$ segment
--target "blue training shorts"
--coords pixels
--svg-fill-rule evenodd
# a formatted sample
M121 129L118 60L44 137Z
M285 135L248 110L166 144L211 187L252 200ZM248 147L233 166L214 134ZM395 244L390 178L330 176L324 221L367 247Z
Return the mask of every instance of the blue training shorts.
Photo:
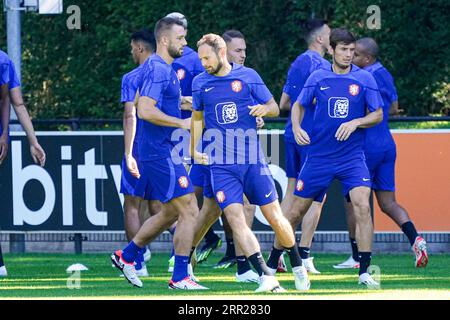
M189 174L189 176L194 186L197 187L203 188L203 195L208 198L213 198L214 194L211 183L211 177L210 170L209 166L198 164L193 164L190 169Z
M296 143L285 140L285 153L286 175L287 177L296 179L298 176L303 162L306 157L306 146L301 146Z
M359 157L355 157L351 159L340 160L336 160L320 158L307 158L303 165L296 184L294 195L304 198L311 198L318 202L322 200L329 186L334 179L338 180L342 183L344 196L347 196L351 189L362 186L371 188L371 181L369 172L363 154Z
M183 164L174 164L171 158L167 158L154 161L145 161L141 162L140 172L141 176L138 180L135 187L135 194L145 199L154 200L158 200L163 203L169 202L171 200L194 192L194 188Z
M365 153L366 161L372 180L372 189L378 191L388 191L395 192L395 170L396 152L396 148L393 148L384 152L376 153Z
M256 164L210 165L211 177L211 181L216 200L222 210L231 204L236 203L243 204L243 195L245 194L251 204L262 206L266 205L278 200L278 196L273 178L267 165L260 162Z
M137 196L135 193L135 188L138 181L138 179L131 175L127 168L125 157L123 157L121 166L122 168L120 192L121 193L128 196ZM139 169L140 167L139 162L138 164ZM136 159L137 162L139 161Z

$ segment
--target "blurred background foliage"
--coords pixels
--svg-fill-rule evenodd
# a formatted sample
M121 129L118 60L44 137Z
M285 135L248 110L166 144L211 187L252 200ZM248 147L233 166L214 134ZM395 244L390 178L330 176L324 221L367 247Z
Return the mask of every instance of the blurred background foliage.
M194 48L197 40L204 34L212 32L220 34L227 29L239 29L245 34L247 42L247 66L256 68L278 101L289 66L296 57L306 49L300 26L301 21L313 16L327 19L331 27L345 26L357 35L374 37L380 44L380 60L391 72L395 79L399 95L399 102L407 115L448 115L450 108L450 85L448 60L450 56L450 0L416 0L374 1L340 0L334 1L266 0L137 0L133 1L115 0L106 1L64 0L64 14L50 16L27 13L22 15L22 47L23 53L22 76L23 88L28 107L34 119L99 118L121 118L120 87L122 75L135 67L130 56L129 36L132 32L143 27L152 28L158 19L173 11L183 12L189 20L188 44ZM78 5L81 10L81 30L69 30L65 24L70 15L65 12L70 5ZM369 30L365 24L370 14L366 13L369 5L378 5L381 10L381 30ZM6 29L5 12L0 12L0 49L6 51Z

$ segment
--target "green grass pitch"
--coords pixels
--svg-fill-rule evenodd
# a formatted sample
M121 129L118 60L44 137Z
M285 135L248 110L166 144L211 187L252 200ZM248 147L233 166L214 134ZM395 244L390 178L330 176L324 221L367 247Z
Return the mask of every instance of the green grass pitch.
M326 254L315 254L315 266L323 273L311 276L311 290L307 292L296 292L292 273L283 273L278 275L281 285L289 292L282 294L254 294L257 284L240 284L235 282L234 277L235 268L223 269L213 269L212 265L222 257L219 253L215 253L204 263L198 265L195 272L201 283L211 289L201 292L168 290L167 286L170 275L167 271L168 253L154 253L148 267L150 278L143 278L144 287L139 289L128 284L111 265L108 254L86 254L80 255L58 254L27 254L23 255L5 254L5 261L10 275L6 278L0 278L0 299L17 298L49 298L64 299L68 298L97 299L199 299L236 299L252 298L265 299L446 299L450 299L450 254L441 254L431 255L428 266L424 269L415 269L412 255L390 255L375 254L371 263L380 267L381 285L380 290L368 290L357 284L357 270L335 270L331 265L339 263L348 257L347 255ZM66 273L66 268L73 263L82 263L90 269L81 273L79 289L69 289L68 284L76 285L76 281L68 279L70 274Z

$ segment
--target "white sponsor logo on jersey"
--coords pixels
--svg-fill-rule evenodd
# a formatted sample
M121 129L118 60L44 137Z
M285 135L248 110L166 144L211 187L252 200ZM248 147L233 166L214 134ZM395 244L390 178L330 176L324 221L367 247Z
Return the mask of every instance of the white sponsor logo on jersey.
M349 111L349 102L348 98L344 97L331 97L328 101L328 108L329 116L332 118L347 118Z

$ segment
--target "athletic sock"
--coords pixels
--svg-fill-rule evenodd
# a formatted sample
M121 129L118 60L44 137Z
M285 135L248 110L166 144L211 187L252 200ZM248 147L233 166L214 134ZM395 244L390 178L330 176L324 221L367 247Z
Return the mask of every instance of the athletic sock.
M299 247L298 249L301 259L308 259L310 254L310 248L308 247Z
M299 253L298 248L295 244L293 247L289 248L286 249L289 255L291 266L293 268L297 267L302 266L302 262L301 257Z
M143 267L144 257L143 255L145 251L145 248L139 249L137 257L135 261L135 269L137 270L141 270Z
M172 279L175 283L182 280L188 276L188 269L189 257L187 256L181 256L175 255L175 260L174 269L172 277Z
M366 273L371 261L371 252L359 252L359 260L360 264L359 275Z
M3 267L4 266L4 262L2 253L1 244L0 247L0 267Z
M238 275L244 274L245 273L250 270L252 269L248 260L245 256L237 256L236 260L237 262L237 271Z
M269 256L269 258L267 262L267 266L272 269L277 269L278 265L278 262L280 257L284 251L284 249L278 249L274 247L273 247L271 252Z
M214 228L210 228L206 234L204 238L207 243L212 243L216 242L219 238L219 236L215 234L215 233L213 229Z
M355 261L359 262L359 254L356 239L352 238L349 238L350 240L352 251L352 256Z
M236 256L234 243L233 238L226 238L227 247L226 250L225 256L232 258L235 258Z
M411 246L414 244L416 237L418 237L419 236L416 229L414 225L411 221L408 221L401 226L401 228L404 233L408 238L409 242L410 242Z
M248 257L248 259L249 261L254 268L258 274L259 276L266 275L271 275L270 271L269 271L267 266L261 253L259 252L258 252Z
M122 254L122 259L127 262L130 263L131 263L135 261L137 257L139 252L142 248L138 247L134 242L135 241L131 241L123 251Z
M169 233L173 236L174 235L176 230L176 225L175 227L171 227L168 229Z
M172 258L175 254L174 246L172 246L171 253L170 257Z

